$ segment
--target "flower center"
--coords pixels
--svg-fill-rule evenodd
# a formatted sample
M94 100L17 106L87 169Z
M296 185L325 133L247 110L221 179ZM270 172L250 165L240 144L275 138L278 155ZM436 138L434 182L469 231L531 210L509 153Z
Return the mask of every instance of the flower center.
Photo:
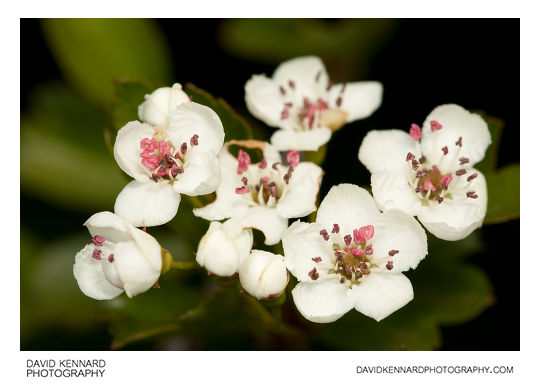
M436 164L431 165L422 154L418 161L415 156L409 152L405 160L410 163L411 168L414 173L414 180L411 184L424 205L429 204L429 201L436 201L440 204L446 198L452 198L448 190L450 184L453 179L452 173L443 174ZM462 137L459 137L455 143L455 148L452 152L447 145L441 148L441 157L438 164L445 164L449 159L451 164L455 164L459 159L459 165L463 165L469 163L469 159L465 157L459 157L462 146ZM422 135L419 125L412 124L409 132L411 136L417 143L417 152L421 154L419 143ZM431 132L440 131L444 127L437 121L434 120L430 122ZM455 176L462 176L467 173L467 169L460 169L455 172ZM478 198L474 191L467 191L465 195L469 198ZM474 173L467 177L468 184L465 188L469 186L472 180L478 176Z
M338 275L340 283L345 284L350 288L361 283L363 276L369 275L374 268L380 268L380 263L386 263L385 267L389 270L393 269L393 263L390 259L400 251L396 250L390 250L387 257L377 258L377 263L374 262L374 250L373 245L370 241L374 235L374 227L369 225L353 230L353 235L347 234L342 238L340 234L340 229L338 224L334 224L330 235L326 229L321 230L320 234L326 242L332 240L333 244L332 267L328 269L328 275ZM313 280L317 280L320 276L316 267L307 274ZM322 257L316 257L311 259L317 263L322 262Z
M289 151L287 154L287 159L290 165L284 176L278 167L281 163L275 163L270 166L264 157L257 166L257 170L249 179L244 175L241 179L243 186L235 188L235 194L250 194L253 202L259 205L271 207L275 207L278 201L286 189L288 185L293 172L299 161L299 151ZM238 155L238 159L237 174L241 175L248 170L248 167L251 162L250 156L244 151L240 149Z
M190 140L190 148L186 142L182 143L179 148L175 148L168 140L160 140L159 142L154 138L145 138L140 141L140 147L142 150L140 154L142 165L150 171L150 178L155 182L162 180L174 180L176 176L184 172L184 164L189 150L198 144L199 137L196 133Z

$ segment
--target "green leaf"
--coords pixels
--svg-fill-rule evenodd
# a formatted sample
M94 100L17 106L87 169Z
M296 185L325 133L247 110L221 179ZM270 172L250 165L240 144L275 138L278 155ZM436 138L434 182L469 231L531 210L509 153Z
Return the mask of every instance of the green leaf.
M75 89L91 101L102 107L107 107L113 95L113 88L112 79L122 77L141 77L169 84L172 76L172 70L171 59L165 39L155 22L150 20L130 19L44 19L41 25L52 53L67 79Z
M224 22L218 34L220 45L232 54L250 60L276 64L294 57L306 55L315 55L320 56L331 71L334 81L348 81L353 80L348 76L361 76L367 72L373 57L380 48L390 37L396 22L388 19L354 19L333 21L328 21L308 19L232 19Z
M153 92L158 86L152 82L142 79L124 79L115 79L114 84L115 91L114 94L112 113L113 125L117 131L130 121L138 120L138 106L144 102L144 96Z
M251 139L253 136L252 130L246 121L237 113L233 109L225 100L220 97L216 98L206 91L196 87L195 85L188 83L183 89L190 97L191 95L193 101L209 107L217 113L223 125L225 132L225 141L236 140L242 140Z
M484 224L495 224L518 218L520 215L520 168L519 164L512 164L502 168L497 171L486 174L486 178L488 189L488 206Z
M111 210L117 195L127 182L113 159L108 153L103 141L102 133L107 120L104 115L90 108L64 86L53 84L38 89L30 99L30 111L21 117L21 154L20 165L21 189L28 194L62 207L67 207L79 212L86 212L100 210Z
M485 155L484 159L479 163L475 165L475 168L479 170L484 174L488 173L497 169L498 153L500 142L501 137L504 126L504 121L496 117L487 115L481 111L475 111L482 116L487 123L488 127L491 137L492 143L488 148Z

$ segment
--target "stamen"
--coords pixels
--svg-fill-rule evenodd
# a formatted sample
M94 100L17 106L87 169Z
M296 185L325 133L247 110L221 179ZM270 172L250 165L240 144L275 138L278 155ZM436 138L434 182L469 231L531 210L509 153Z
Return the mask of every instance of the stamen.
M349 234L350 235L346 235L344 238L344 241L347 246L349 246L352 240L352 236Z
M237 188L235 190L236 195L237 194L243 194L250 193L250 191L249 187L245 186Z
M100 249L94 249L92 256L93 258L97 260L101 260L101 256L102 252Z
M345 277L341 277L340 282L341 283L343 284L345 281Z
M417 160L412 160L412 162L411 162L413 170L415 171L417 170L419 165L417 164L419 164Z
M373 237L374 233L374 228L372 225L368 225L362 227L357 230L356 229L353 231L355 244L358 245L359 243L363 243L364 244Z
M284 94L285 96L286 92L283 86L280 86L280 91L283 96Z
M308 273L308 275L312 280L317 280L319 276L319 273L318 273L316 268L312 268L314 269L312 270Z
M365 248L365 252L368 256L373 254L373 248L372 244L368 244Z
M240 149L238 153L238 161L237 174L241 174L248 169L248 165L251 164L251 159L248 153L247 153L241 149Z
M469 198L475 199L479 196L473 191L470 191L466 193L466 196Z
M281 113L281 120L284 120L288 118L289 116L289 110L286 108L284 108Z
M431 131L434 132L436 130L440 130L444 127L438 122L439 121L433 120L431 122L430 120Z
M424 164L426 160L425 156L421 156L419 160L418 160L420 164Z
M333 225L333 228L331 232L334 233L339 233L340 229L338 224L337 223Z
M433 165L432 169L439 175L441 174L441 172L437 165Z
M457 171L454 173L458 176L460 176L466 173L467 171L465 169L461 169Z
M436 195L434 199L440 204L441 202L442 204L443 199L444 198L439 195Z
M343 94L346 88L347 83L343 83L341 88L340 93Z
M298 164L300 160L300 156L299 151L295 150L292 150L288 152L286 156L288 162L292 167L296 167Z
M407 154L406 161L414 160L415 158L415 156L410 152Z
M467 181L469 182L476 178L478 175L479 174L475 173L471 175L467 178Z
M410 128L409 133L412 138L416 141L418 141L420 140L422 135L420 127L416 124L412 123Z
M111 253L108 257L108 260L110 263L114 262L114 255L112 254Z
M330 237L329 236L326 230L324 229L323 228L320 232L320 235L325 239L323 240L328 241Z
M93 244L97 246L102 246L104 241L105 241L105 238L101 236L97 235L92 238L92 240Z
M293 166L289 167L287 174L283 176L283 178L286 184L289 184L289 181L292 175L292 173L294 170Z
M295 89L295 82L291 80L289 80L288 85L291 87L289 88Z
M162 156L166 156L166 155L170 156L170 152L171 148L164 140L161 140L158 145L159 154Z
M461 157L460 159L459 157L460 165L462 165L468 163L469 163L470 160L469 159L465 157Z
M445 145L442 149L442 150L445 156L446 155L448 154L448 147L446 146Z
M333 85L332 81L329 81L327 87L326 86L326 91L330 91L330 90Z
M260 163L258 167L262 169L265 169L267 166L267 162L265 158L263 158Z
M336 100L336 104L338 107L341 106L342 102L342 98L340 95Z
M399 250L390 250L388 253L388 255L392 257L396 254L399 253Z
M187 151L187 143L185 142L181 144L180 150L183 156L184 155L185 155Z
M242 178L241 180L245 187L246 185L247 187L247 181L248 181L246 177L242 177Z
M452 181L452 177L451 174L446 174L446 175L442 177L439 183L440 183L442 189L447 190L448 188L449 183Z
M319 256L320 257L316 257L312 258L313 261L317 263L321 262L322 260L323 259Z
M152 180L157 183L159 179L158 179L157 175L153 174L152 173L151 178Z
M462 137L460 136L459 138L455 143L456 146L458 146L462 147Z
M190 140L190 145L193 146L197 146L198 144L198 140L199 136L198 134L194 134Z
M276 162L272 164L272 168L275 170L278 170L277 165L281 164L278 162Z
M387 270L392 270L394 266L393 265L393 261L388 261L386 265Z

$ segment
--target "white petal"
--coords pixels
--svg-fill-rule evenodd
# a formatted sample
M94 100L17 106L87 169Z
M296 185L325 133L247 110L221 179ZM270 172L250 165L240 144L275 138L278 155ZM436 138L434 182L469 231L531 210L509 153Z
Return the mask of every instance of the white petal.
M168 123L168 116L169 112L175 109L182 104L190 101L189 96L183 92L180 84L176 83L171 87L163 87L157 89L149 95L145 95L145 101L138 108L138 115L141 120L154 126L166 126Z
M150 264L134 242L122 242L115 244L114 250L114 261L111 263L107 260L104 262L114 265L123 283L126 293L130 298L151 288L157 281L160 276L161 268L156 268ZM159 255L159 250L157 254Z
M359 160L365 165L368 170L372 173L382 170L386 170L397 171L410 166L410 162L405 161L409 152L413 154L418 158L421 156L415 141L406 132L399 130L374 130L367 133L363 140L358 153Z
M221 182L220 165L217 156L212 152L196 152L197 149L194 150L184 168L184 173L177 175L176 180L173 185L174 189L177 193L181 193L193 196L203 195L215 192Z
M308 320L319 323L328 323L337 320L354 307L354 296L346 294L348 289L346 284L340 284L338 278L334 279L327 279L318 281L313 283L305 282L300 282L292 291L293 300L300 313Z
M300 102L306 97L316 100L318 96L322 95L328 84L328 75L321 59L315 56L304 56L295 58L282 63L276 69L273 75L274 82L279 86L283 86L286 90L287 94L297 95L296 100ZM294 89L290 88L289 81L294 81ZM318 81L316 80L318 75Z
M319 232L323 229L318 223L306 223L299 220L295 222L284 232L282 240L285 262L287 269L300 281L306 281L311 282L312 280L307 274L316 267L319 274L327 272L332 262L331 253L332 255L332 244L324 240ZM316 263L313 259L318 257L322 258L320 262Z
M380 273L372 273L357 286L357 290L355 308L360 312L378 321L383 319L402 307L412 300L414 296L412 285L408 278L404 274Z
M181 144L185 142L190 146L190 140L195 134L199 135L198 140L197 150L210 151L217 155L223 146L224 136L224 131L223 126L217 114L210 108L194 102L189 102L181 105L169 114L169 125L167 129L167 135L172 144L177 148L180 148Z
M142 182L135 180L126 185L117 197L114 208L116 214L129 222L133 225L139 227L160 225L169 221L176 215L180 201L180 195L174 191L170 184L163 182L155 183L151 181L147 182Z
M452 194L452 198L445 197L441 204L434 203L427 206L423 206L418 214L418 218L428 231L439 238L451 241L460 240L466 237L473 231L481 226L486 213L488 196L485 178L481 172L473 170L470 172L475 172L479 175L474 179L469 188L459 188L451 184L457 181L456 178L449 184L454 188L449 190ZM474 199L466 197L466 191L475 191L479 198Z
M458 105L452 104L437 106L428 116L423 125L422 132L421 147L423 153L431 163L439 164L442 171L451 171L456 169L459 165L458 157L464 157L469 158L468 166L471 166L483 159L486 150L491 142L491 138L487 124L478 114L471 113ZM453 164L440 164L439 159L442 159L442 149L446 145L449 150L448 154L444 156L446 161L449 161L455 157ZM433 120L438 121L443 127L441 130L431 131L429 123ZM454 143L462 136L462 146L458 156L454 156L459 148Z
M419 262L424 259L428 252L427 243L427 237L424 230L418 222L412 217L402 212L393 210L384 212L374 223L375 231L372 241L374 253L371 261L383 267L378 261L388 260L388 252L392 250L398 250L399 252L389 259L393 261L393 268L390 272L400 272L405 271L411 268L416 268Z
M265 239L265 244L270 245L277 244L281 239L284 232L288 225L288 220L279 216L276 209L259 206L252 206L245 213L239 216L234 216L232 220L233 220L244 229L249 228L256 229L264 233Z
M381 83L374 81L360 82L346 83L345 89L343 93L340 92L344 84L334 84L330 90L329 99L332 108L339 108L347 111L347 123L370 116L374 111L378 109L381 104L382 100L383 87ZM337 106L336 101L341 95L341 105Z
M250 254L253 241L252 230L242 230L238 227L238 231L229 230L225 231L225 225L218 222L211 222L207 233L202 237L198 247L196 258L198 263L209 271L220 276L231 276L238 272L240 263Z
M96 247L92 244L88 244L80 251L75 255L75 263L73 267L73 273L82 292L89 297L99 300L106 300L111 299L121 294L123 290L116 287L108 281L103 273L101 265L101 261L94 259L92 256L93 251Z
M375 219L381 214L370 194L365 190L355 185L349 184L342 184L332 187L320 205L317 215L316 223L318 223L329 232L333 228L333 224L339 224L341 233L345 236L347 234L352 234L354 229L367 225L372 225Z
M142 165L140 142L146 138L152 138L155 132L154 128L148 124L144 124L137 121L133 121L128 123L118 131L113 149L114 157L120 168L131 177L141 181L149 180L149 170Z
M143 256L144 256L147 262L151 265L153 269L157 269L161 270L162 266L161 251L161 246L155 238L144 231L129 225L129 229L131 236L132 240L133 240Z
M112 242L127 241L131 239L131 236L128 223L118 216L110 212L105 211L97 213L91 216L83 225L87 227L92 237L96 236L96 235L104 237L107 241Z
M247 211L250 199L249 197L243 194L236 194L235 190L242 185L241 178L243 176L237 174L237 160L224 149L220 153L219 158L221 174L221 182L216 191L217 197L215 201L199 209L194 209L194 214L207 220L220 220L234 216L243 214Z
M331 129L324 127L303 131L287 130L282 129L278 130L272 135L271 140L272 145L281 151L293 150L306 151L316 151L330 140L331 134Z
M260 250L253 250L249 256L244 260L239 269L239 277L242 287L251 295L259 299L265 299L272 295L280 294L286 287L288 280L288 274L284 263L283 256Z
M316 210L316 202L319 191L323 170L312 162L301 162L295 167L289 182L288 186L279 200L277 206L277 212L282 217L288 218L305 216Z
M269 126L276 127L280 125L281 113L284 107L284 99L279 90L279 87L273 80L269 79L264 75L253 75L251 79L245 84L245 99L248 110L252 115L261 120Z
M266 159L268 164L271 165L276 162L281 163L281 157L278 149L270 144L269 143L265 143L263 154L264 158ZM237 161L236 159L235 162Z
M417 196L409 182L407 173L403 171L383 171L374 172L371 177L372 192L375 200L379 208L383 211L394 209L402 211L412 216L416 215L422 206L421 201Z

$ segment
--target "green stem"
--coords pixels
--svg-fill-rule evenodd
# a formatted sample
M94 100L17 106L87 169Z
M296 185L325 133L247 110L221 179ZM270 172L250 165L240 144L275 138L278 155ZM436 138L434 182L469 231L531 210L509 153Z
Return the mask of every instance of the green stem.
M196 269L200 268L200 265L195 261L173 261L172 260L171 269L186 270L192 269Z
M193 207L194 208L200 208L204 206L204 203L196 196L182 195L188 199Z

